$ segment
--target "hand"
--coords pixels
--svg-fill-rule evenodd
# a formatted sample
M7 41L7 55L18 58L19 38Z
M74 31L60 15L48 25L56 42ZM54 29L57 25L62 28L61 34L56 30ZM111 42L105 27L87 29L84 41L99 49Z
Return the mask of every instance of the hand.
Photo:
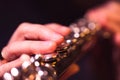
M64 36L68 35L70 31L70 29L61 25L55 24L48 24L44 25L36 24L26 23L24 23L20 25L14 33L7 45L7 46L4 47L2 51L2 55L5 59L10 60L17 58L19 56L24 53L29 55L36 54L41 53L39 54L51 53L56 49L57 45L64 41Z
M2 56L3 56L5 60L4 61L0 61L0 76L1 76L5 73L3 72L9 71L12 67L16 67L21 65L24 61L29 60L29 56L28 55L36 54L40 53L41 54L51 53L54 52L54 51L59 44L64 41L64 36L68 35L70 33L70 29L64 26L56 24L47 24L43 25L37 24L26 23L22 23L16 30L8 43L3 49L2 52Z
M114 40L116 45L119 46L120 46L120 3L112 1L110 2L109 2L99 7L92 9L87 12L86 17L90 20L97 22L107 29L114 33Z
M120 79L119 75L120 71L119 72L120 68L120 65L119 67L120 63L119 64L120 60L120 2L115 2L115 0L114 0L101 6L96 8L89 11L88 12L86 15L86 18L87 16L89 20L95 21L99 23L99 25L100 23L102 27L112 32L113 41L114 45L112 46L113 48L111 52L113 53L107 56L110 56L108 60L111 61L114 67L114 71L115 75L118 75L114 77L118 80ZM105 60L107 59L104 59L101 61ZM98 54L97 54L98 56L100 55ZM104 57L107 58L109 57Z
M10 70L11 70L11 68L20 66L24 61L28 61L30 58L28 55L24 54L22 54L18 59L8 62L5 60L0 60L0 79L2 77L4 73Z

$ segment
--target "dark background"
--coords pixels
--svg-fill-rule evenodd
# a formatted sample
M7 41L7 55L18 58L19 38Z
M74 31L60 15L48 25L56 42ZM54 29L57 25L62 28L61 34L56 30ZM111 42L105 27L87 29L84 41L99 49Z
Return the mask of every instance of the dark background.
M77 19L82 18L86 12L87 11L92 8L100 5L106 2L106 0L6 0L2 1L2 0L0 2L0 38L0 50L6 45L9 39L19 24L23 22L29 22L42 24L54 22L59 23L64 25L68 25L73 22ZM105 54L103 53L99 55L99 56L96 54L90 54L86 55L80 62L77 63L81 66L81 71L78 73L70 77L69 80L113 80L113 74L111 68L113 68L108 66L111 66L110 57L112 56L108 56L111 54ZM101 57L101 59L96 59L99 57ZM103 54L105 55L103 56L102 54ZM105 53L107 53L106 51ZM102 62L101 60L102 58Z
M87 10L92 7L105 1L99 0L1 0L0 3L0 36L1 36L0 43L0 50L6 44L12 34L19 24L23 22L28 22L44 24L45 23L55 22L66 25L70 24L70 23L79 18L83 16L86 11Z

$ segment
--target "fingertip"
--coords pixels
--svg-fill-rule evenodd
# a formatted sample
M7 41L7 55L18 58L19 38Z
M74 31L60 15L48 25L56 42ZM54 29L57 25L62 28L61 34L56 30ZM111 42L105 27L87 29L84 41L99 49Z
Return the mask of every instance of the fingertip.
M57 46L57 43L54 41L42 41L44 42L39 42L32 44L31 45L26 53L29 53L27 52L31 53L30 52L36 54L37 53L43 54L50 53L54 52Z
M50 49L53 51L56 49L57 45L55 42L51 41L49 44Z
M64 41L64 37L60 35L58 36L57 36L52 40L55 41L57 44L58 45Z
M63 34L61 35L65 36L69 35L71 33L71 29L67 27L63 26L62 28L61 26L61 30Z
M6 49L6 47L4 47L1 52L2 57L5 58L6 58L6 52L7 54Z
M1 52L2 57L8 61L10 61L16 59L18 56L11 53L10 50L11 52L10 47L7 46L3 48Z
M43 53L51 53L55 51L57 47L57 43L53 41L50 41L46 42L46 46L45 44L46 49L45 47Z

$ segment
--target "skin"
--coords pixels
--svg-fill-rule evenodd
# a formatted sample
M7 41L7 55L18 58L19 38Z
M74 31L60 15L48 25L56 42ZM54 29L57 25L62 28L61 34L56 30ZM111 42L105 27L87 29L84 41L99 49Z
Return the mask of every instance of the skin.
M26 23L22 23L14 33L9 42L8 41L8 45L4 47L2 51L2 55L5 59L10 60L14 59L19 56L23 53L25 53L29 55L31 55L31 53L35 54L38 53L42 54L51 53L56 49L57 45L58 45L62 42L64 41L64 36L68 34L69 32L70 34L70 29L66 27L61 26L63 25L53 24L48 24L44 25L36 24Z
M22 62L26 60L29 60L29 56L28 55L39 53L42 54L50 53L54 52L54 51L59 44L64 41L64 37L70 33L70 29L65 27L65 26L54 23L50 24L41 25L41 24L23 23L21 24L20 24L13 34L13 35L7 45L3 48L2 53L3 58L4 56L5 61L0 61L0 76L2 76L4 72L8 71L10 68L15 67L21 65ZM105 26L106 29L112 31L110 32L114 33L114 39L113 37L114 42L118 48L119 46L120 48L120 23L119 25L120 19L120 4L115 2L109 2L99 7L92 9L87 12L85 16L90 20L94 21L99 23L100 25ZM68 70L65 74L65 76L60 80L64 79L64 80L68 78L70 76L77 72L78 72L79 68L77 65L73 65L71 66L75 68L69 69ZM13 64L15 65L9 65L12 64ZM18 63L16 64L13 63ZM23 54L24 53L26 54ZM69 73L71 74L68 74Z
M68 35L70 33L70 29L64 26L57 24L53 23L44 25L28 23L23 23L19 25L19 26L14 33L7 45L3 48L2 52L2 56L3 56L5 60L4 61L0 61L0 75L1 77L3 73L7 71L9 71L10 68L20 66L24 61L29 60L29 56L27 55L30 55L38 53L42 54L46 54L54 52L54 51L59 44L64 41L64 36ZM14 64L15 65L10 65L10 64ZM24 53L26 54L23 54Z

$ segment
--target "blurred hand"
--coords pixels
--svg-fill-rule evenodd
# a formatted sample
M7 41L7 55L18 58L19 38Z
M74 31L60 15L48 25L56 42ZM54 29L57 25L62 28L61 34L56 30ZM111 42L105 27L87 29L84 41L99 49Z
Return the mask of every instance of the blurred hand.
M120 2L115 2L115 0L112 1L101 6L88 11L87 15L86 13L86 18L87 16L89 20L95 21L99 23L99 25L100 23L102 27L112 32L113 34L113 40L114 46L112 47L114 47L112 51L112 53L111 60L114 66L114 72L116 76L115 75L116 80L120 80L120 76L119 78L120 72L120 65L119 67L120 63Z
M116 45L119 46L120 46L120 3L112 1L111 1L107 3L102 5L102 6L92 9L87 12L86 17L90 20L97 22L102 26L103 26L107 29L114 33L114 40Z

